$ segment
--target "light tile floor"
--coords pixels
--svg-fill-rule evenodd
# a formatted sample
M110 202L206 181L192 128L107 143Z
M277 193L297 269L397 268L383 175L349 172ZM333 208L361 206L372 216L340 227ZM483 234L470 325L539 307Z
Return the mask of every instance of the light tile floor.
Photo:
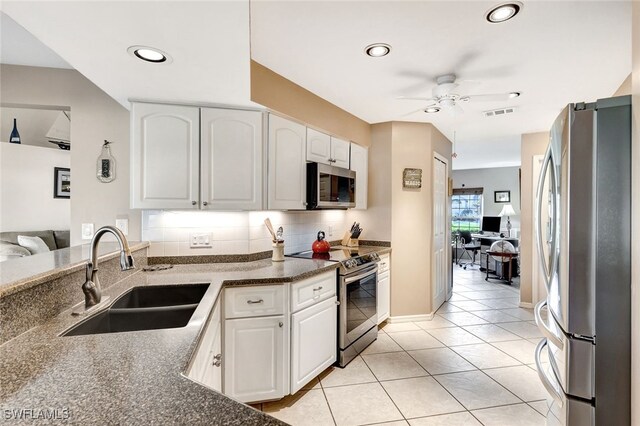
M533 351L540 335L534 323L532 310L519 308L517 281L514 286L484 281L484 275L477 270L465 270L455 267L453 297L441 307L432 321L383 324L377 340L345 368L329 368L297 394L278 401L253 405L258 408L292 425L400 425L423 426L448 425L480 425L491 426L544 425L545 391L535 372Z

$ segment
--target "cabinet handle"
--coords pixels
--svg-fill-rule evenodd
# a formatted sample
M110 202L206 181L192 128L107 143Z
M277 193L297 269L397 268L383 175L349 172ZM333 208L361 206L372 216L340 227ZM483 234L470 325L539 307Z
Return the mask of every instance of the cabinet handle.
M195 206L196 204L197 206L197 201L192 201L191 204Z
M213 362L213 366L218 367L222 366L221 365L221 361L219 360L217 360Z
M335 303L336 305L340 305L341 304L340 301L336 300Z
M222 356L222 354L218 354L214 356L214 359L217 360L221 360Z
M252 300L247 300L247 304L259 304L264 302L263 299L260 299L256 301Z
M203 204L205 206L209 205L208 204L208 202L204 201Z
M283 323L281 320L279 323L279 327L282 328L283 327Z
M316 292L314 291L319 291L323 289L323 286L319 286L318 288L314 288L313 291Z

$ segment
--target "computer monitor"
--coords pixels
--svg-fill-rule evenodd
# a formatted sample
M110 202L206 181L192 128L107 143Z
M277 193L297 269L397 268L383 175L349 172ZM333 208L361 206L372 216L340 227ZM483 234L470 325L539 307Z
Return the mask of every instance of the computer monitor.
M498 233L500 232L501 218L500 216L483 216L482 219L481 229L485 232L491 232Z

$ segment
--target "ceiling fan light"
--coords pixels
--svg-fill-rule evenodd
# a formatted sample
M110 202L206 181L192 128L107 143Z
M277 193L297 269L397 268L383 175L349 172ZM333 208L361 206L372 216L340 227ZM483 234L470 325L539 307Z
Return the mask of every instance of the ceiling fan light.
M391 50L391 46L387 44L383 43L377 43L369 45L365 48L365 52L368 56L375 57L381 57L385 56L389 54Z
M510 98L508 99L513 99L518 97L522 94L519 92L510 92L508 96Z
M432 107L428 107L423 111L426 113L436 113L440 111L441 109L440 107L434 106Z
M509 2L507 3L503 3L496 6L489 10L485 16L487 21L491 23L501 23L511 19L517 15L522 8L522 4L518 2Z

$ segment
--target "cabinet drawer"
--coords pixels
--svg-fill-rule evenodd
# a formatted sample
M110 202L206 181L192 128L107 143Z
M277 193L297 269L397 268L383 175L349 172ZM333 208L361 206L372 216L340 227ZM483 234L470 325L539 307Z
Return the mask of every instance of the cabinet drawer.
M331 271L292 284L291 289L291 312L295 312L331 297L336 294L336 271Z
M285 285L276 285L274 286L263 286L247 287L229 288L225 289L225 295L224 299L225 307L225 318L235 318L261 316L276 315L284 314L285 300Z

